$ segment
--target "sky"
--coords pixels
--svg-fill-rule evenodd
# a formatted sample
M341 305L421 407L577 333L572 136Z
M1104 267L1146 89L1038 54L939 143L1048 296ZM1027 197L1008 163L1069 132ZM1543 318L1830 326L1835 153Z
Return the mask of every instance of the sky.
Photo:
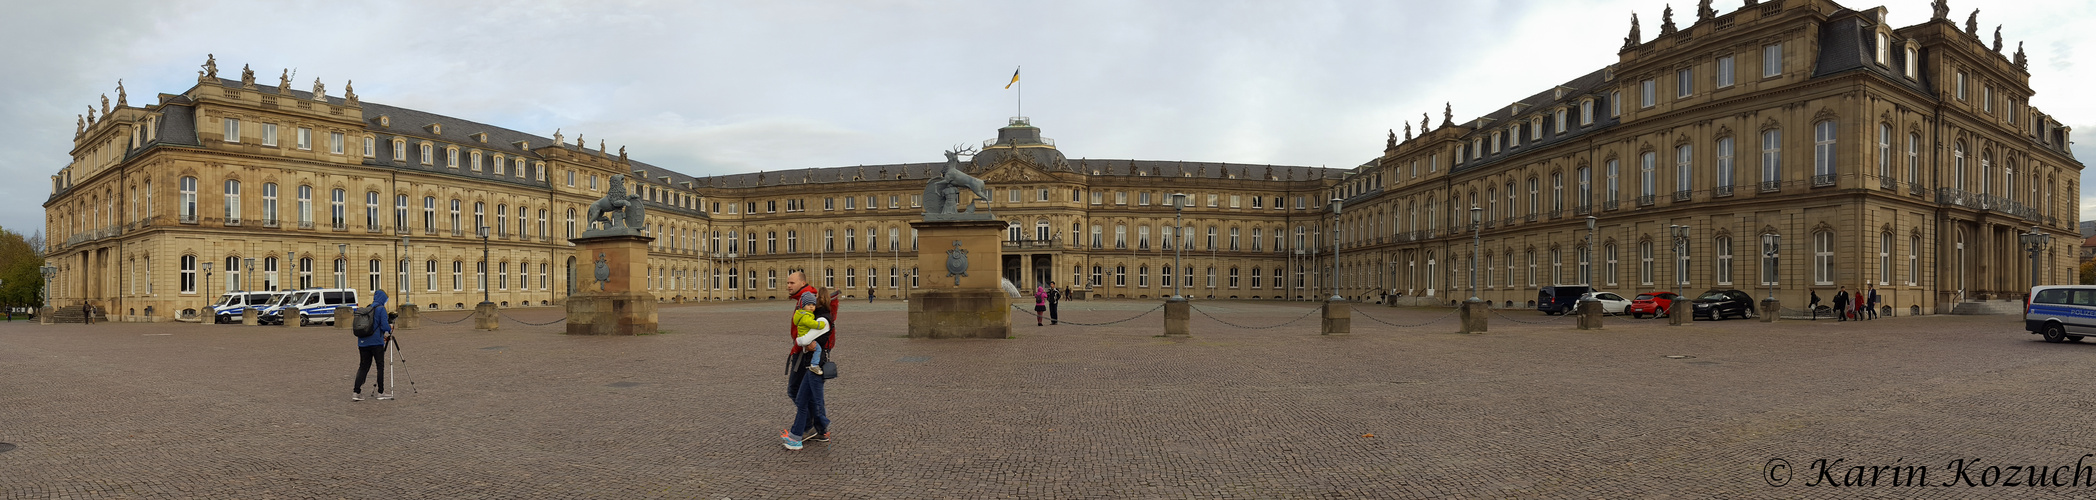
M940 161L943 148L988 139L1020 110L1070 157L1353 167L1380 156L1386 132L1452 105L1460 122L1613 63L1634 11L1649 42L1658 32L1664 0L1528 1L1329 0L973 1L897 0L755 2L195 1L119 2L84 0L16 5L0 22L0 90L0 174L30 182L0 183L0 227L27 234L41 229L51 176L67 164L75 116L123 81L133 105L191 88L206 54L215 54L222 77L235 78L246 64L267 84L288 67L299 90L319 78L335 96L352 80L359 98L549 136L555 131L629 148L633 158L693 176L815 167ZM2096 62L2075 64L2076 54L2096 54L2081 26L2096 19L2096 0L2081 2L1986 2L1979 18L1984 38L1999 24L2009 51L2021 40L2029 56L2034 106L2079 130L2096 133L2096 94L2075 91L2074 82L2096 81ZM1877 4L1849 0L1847 8L1886 7L1895 27L1925 22L1931 13L1928 0L1901 0ZM1951 1L1952 18L1960 24L1979 1ZM1677 25L1694 23L1694 3L1674 5ZM2082 219L2096 218L2096 201L2084 188ZM1720 14L1740 8L1741 0L1713 3ZM1020 67L1022 86L1003 88Z

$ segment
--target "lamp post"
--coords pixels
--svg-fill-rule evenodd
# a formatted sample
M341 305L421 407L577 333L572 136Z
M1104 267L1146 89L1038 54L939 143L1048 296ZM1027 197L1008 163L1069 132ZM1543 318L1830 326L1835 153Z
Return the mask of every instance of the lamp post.
M40 268L41 274L43 278L43 306L47 309L51 307L51 296L52 282L57 271L56 267L47 265Z
M208 287L209 283L212 279L212 273L213 263L208 261L201 263L201 267L205 275L203 286L203 291L208 304L209 291ZM208 313L214 317L212 319L215 323L215 310Z
M289 288L296 290L305 288L305 283L298 281L300 269L298 266L298 261L296 257L296 251L286 251L286 265L292 268L289 273L295 286Z
M245 272L242 276L239 282L241 291L245 291L244 283L245 277L250 277L254 274L256 259L252 258L245 258L243 261L243 267L245 268Z
M1690 229L1689 225L1668 225L1674 240L1674 250L1675 256L1673 273L1676 284L1676 301L1681 300L1682 285L1685 281L1682 275L1686 270L1681 262L1681 256L1686 250ZM1674 306L1670 305L1670 309Z
M402 259L398 259L397 267L400 267L399 271L403 279L399 290L402 294L404 304L410 305L414 304L411 294L411 280L411 276L406 265L412 258L412 249L410 245L410 239L405 230L403 228L400 247L406 254L406 258Z
M1333 250L1332 274L1326 281L1327 286L1332 288L1333 294L1328 300L1334 302L1340 302L1346 300L1340 294L1338 283L1339 276L1338 267L1340 256L1339 219L1342 209L1343 200L1334 196L1330 201L1333 219L1333 223L1331 232L1334 237L1332 244Z
M1590 215L1585 218L1589 234L1586 238L1585 250L1586 254L1586 273L1582 276L1584 284L1589 288L1588 294L1582 297L1581 302L1598 300L1595 296L1591 278L1598 256L1595 245L1599 219L1595 216Z
M337 272L336 280L333 285L338 288L354 288L343 286L347 280L347 275L346 244L338 244L338 258L335 264L338 267L334 270Z
M489 268L489 249L488 245L490 228L486 226L480 226L478 229L478 235L483 241L483 259L479 265L479 286L483 291L483 300L482 304L488 304L492 303L489 295L489 288L487 283Z
M1175 208L1175 223L1172 229L1174 235L1169 245L1175 248L1175 257L1173 269L1166 273L1168 279L1179 272L1181 264L1181 256L1183 252L1183 213L1188 195L1181 193L1171 193L1173 207ZM1173 279L1174 289L1174 296L1168 300L1172 302L1185 302L1187 298L1183 295L1182 280Z
M1478 302L1482 300L1480 296L1476 272L1481 253L1482 208L1474 205L1470 209L1472 217L1471 222L1473 233L1473 256L1469 266L1469 279L1473 292L1470 302Z
M2042 273L2040 265L2041 253L2049 246L2051 235L2043 232L2038 226L2033 226L2029 232L2019 235L2019 239L2029 253L2031 261L2031 278L2030 285L2034 287L2041 284L2040 280Z

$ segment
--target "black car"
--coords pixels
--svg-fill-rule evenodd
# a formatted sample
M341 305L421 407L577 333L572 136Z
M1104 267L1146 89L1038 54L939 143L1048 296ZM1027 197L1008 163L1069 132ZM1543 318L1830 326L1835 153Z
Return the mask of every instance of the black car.
M1563 314L1574 310L1581 296L1592 291L1592 287L1584 286L1571 286L1560 285L1543 287L1539 290L1536 308L1547 315Z
M1695 318L1709 318L1713 320L1720 320L1730 316L1736 316L1743 319L1752 317L1755 311L1754 301L1749 294L1738 290L1714 290L1704 292L1693 300L1693 314Z

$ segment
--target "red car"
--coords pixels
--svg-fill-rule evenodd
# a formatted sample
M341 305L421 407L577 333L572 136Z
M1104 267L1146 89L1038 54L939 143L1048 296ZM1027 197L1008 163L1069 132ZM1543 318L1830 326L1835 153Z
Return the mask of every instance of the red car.
M1672 292L1653 292L1636 295L1628 309L1628 313L1634 318L1640 318L1644 315L1649 314L1656 317L1668 314L1671 310L1672 306L1678 295Z

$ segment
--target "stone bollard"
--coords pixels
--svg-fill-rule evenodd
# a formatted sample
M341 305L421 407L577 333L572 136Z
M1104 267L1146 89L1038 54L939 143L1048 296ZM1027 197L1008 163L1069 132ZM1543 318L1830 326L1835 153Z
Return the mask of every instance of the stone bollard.
M1322 328L1321 333L1325 335L1345 335L1350 334L1351 303L1339 301L1326 301L1322 307Z
M1603 329L1604 306L1599 300L1585 300L1577 303L1577 330L1598 330Z
M301 311L296 306L286 305L279 310L279 316L280 320L277 326L289 328L295 328L299 327L299 318Z
M495 304L491 302L482 302L477 305L475 311L475 328L478 330L499 330L499 321Z
M1760 308L1757 312L1761 322L1770 323L1775 322L1778 318L1780 311L1780 301L1773 298L1765 299L1760 302Z
M49 325L54 323L54 319L52 313L54 309L50 307L42 307L37 310L36 315L40 324Z
M354 320L354 307L350 306L337 306L334 311L334 327L338 329L348 329L352 328Z
M1672 326L1680 326L1693 322L1694 313L1693 308L1693 304L1685 303L1686 299L1678 296L1669 306L1668 323ZM1690 309L1684 312L1679 309Z
M393 323L393 327L397 329L412 329L419 328L421 323L421 319L418 307L412 304L403 304L396 310L397 316Z
M1488 322L1486 316L1489 312L1489 303L1479 300L1464 301L1461 306L1461 330L1457 333L1480 334L1486 333L1488 329Z
M256 308L250 307L244 309L242 316L242 325L249 326L259 326L259 321L258 312Z
M1165 305L1165 336L1190 336L1190 302L1182 300L1168 300Z

